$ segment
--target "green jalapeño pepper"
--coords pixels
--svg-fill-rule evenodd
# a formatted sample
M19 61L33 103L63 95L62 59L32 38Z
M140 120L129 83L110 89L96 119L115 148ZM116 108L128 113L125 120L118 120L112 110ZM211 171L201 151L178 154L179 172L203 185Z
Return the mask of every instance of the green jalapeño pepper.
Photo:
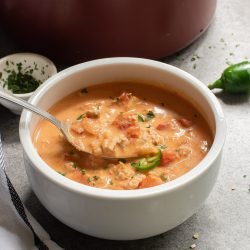
M210 89L219 88L224 90L225 92L230 93L250 93L250 62L246 61L236 64L232 65L225 69L220 79L219 79L212 84L208 85L209 90Z
M138 170L142 171L146 171L151 169L159 165L160 165L160 163L162 156L161 150L159 150L155 156L145 158L141 158L138 162L132 162L131 165L132 166Z

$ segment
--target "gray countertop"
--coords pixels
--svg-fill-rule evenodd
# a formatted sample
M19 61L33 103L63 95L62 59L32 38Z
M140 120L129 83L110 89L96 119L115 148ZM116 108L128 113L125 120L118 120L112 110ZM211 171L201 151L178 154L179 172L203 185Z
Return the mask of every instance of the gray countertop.
M216 93L226 115L227 125L227 137L224 149L223 162L216 185L209 197L198 212L181 225L170 231L152 238L134 241L116 241L102 240L79 233L66 226L53 217L41 204L32 191L26 177L22 156L22 148L19 141L18 128L19 117L14 115L0 105L0 126L6 159L8 175L21 198L31 213L49 233L54 240L62 247L69 250L86 249L153 249L157 250L164 249L172 250L189 249L190 245L197 244L196 249L217 250L235 249L240 250L250 249L250 125L250 102L248 96L241 95L233 96ZM217 78L229 62L235 63L250 58L250 0L218 0L218 5L215 17L206 33L190 46L176 55L168 58L165 61L190 73L206 84ZM192 237L195 232L199 233L199 239L195 240ZM9 44L6 52L10 53L14 51ZM1 57L4 52L0 52Z

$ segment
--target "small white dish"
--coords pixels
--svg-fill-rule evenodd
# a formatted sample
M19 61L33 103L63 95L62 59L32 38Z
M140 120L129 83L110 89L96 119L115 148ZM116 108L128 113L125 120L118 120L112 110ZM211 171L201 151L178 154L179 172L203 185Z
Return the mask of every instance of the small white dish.
M1 74L0 83L0 90L13 95L26 101L31 97L34 91L29 93L21 94L13 94L11 90L8 90L7 86L4 88L4 82L7 78L9 74L7 71L15 70L17 73L17 64L21 62L23 70L28 67L34 71L30 73L35 79L41 81L41 84L53 75L57 73L57 69L53 62L49 59L41 55L33 53L17 53L15 54L9 55L0 59L0 70ZM22 111L22 108L0 98L0 103L14 113L19 115Z

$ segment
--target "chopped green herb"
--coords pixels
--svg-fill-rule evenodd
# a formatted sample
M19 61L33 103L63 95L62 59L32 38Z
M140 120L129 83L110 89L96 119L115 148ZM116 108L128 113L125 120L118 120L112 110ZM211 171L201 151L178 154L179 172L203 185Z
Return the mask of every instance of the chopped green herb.
M79 121L82 120L85 116L85 114L82 114L80 115L75 119Z
M100 177L95 175L94 177L93 175L94 180L96 180L100 179Z
M193 57L192 56L191 61L195 61L196 59L197 58Z
M76 162L73 162L72 165L73 168L77 168L78 166Z
M224 39L222 38L221 37L220 42L224 42Z
M81 93L88 93L88 90L85 88L81 90Z
M119 97L115 97L111 99L113 100L114 103L119 103L120 101Z
M243 178L246 178L247 176L248 175L243 175Z
M16 64L17 68L17 73L15 70L5 69L3 70L9 74L5 80L4 81L3 87L7 87L10 90L15 94L29 93L34 91L41 83L41 81L40 80L36 80L31 74L33 73L33 70L28 67L24 69L23 70L22 64L21 62ZM6 61L6 65L9 66L9 61Z
M36 64L34 61L34 70L38 70L37 62Z
M81 169L82 174L85 175L87 171L85 170L87 169Z
M168 179L163 172L160 176L161 180L165 182L168 180Z
M194 64L193 65L193 69L196 69L197 65L196 63Z
M56 171L63 176L67 175L66 174L59 171Z
M88 177L87 181L90 182L92 182L94 179L92 176L90 177Z
M168 147L165 145L161 145L158 147L162 150L166 149Z
M0 72L0 80L2 77L2 72Z
M113 183L112 179L109 179L108 182L108 184L113 185Z
M232 53L229 53L230 56L234 56L234 53L230 52Z
M155 116L153 112L154 111L148 111L148 113L146 115L146 119L149 120L153 119Z
M139 115L138 114L137 118L139 122L144 122L144 120L143 116Z

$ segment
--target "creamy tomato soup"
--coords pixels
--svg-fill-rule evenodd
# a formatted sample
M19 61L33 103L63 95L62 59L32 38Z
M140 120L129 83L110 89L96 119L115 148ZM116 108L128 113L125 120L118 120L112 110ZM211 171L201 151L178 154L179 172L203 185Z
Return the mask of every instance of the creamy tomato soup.
M61 100L50 108L49 112L62 121L72 123L70 131L78 143L93 155L77 151L60 133L59 130L46 120L42 120L38 125L33 136L33 142L41 158L51 167L60 174L68 178L83 184L95 187L109 189L136 189L156 186L175 179L192 169L205 157L212 143L213 137L209 127L202 115L187 101L176 93L169 92L163 89L144 84L126 83L108 83L83 89L69 95ZM99 156L103 154L113 156L125 156L118 159L104 159ZM125 159L129 154L137 157Z

